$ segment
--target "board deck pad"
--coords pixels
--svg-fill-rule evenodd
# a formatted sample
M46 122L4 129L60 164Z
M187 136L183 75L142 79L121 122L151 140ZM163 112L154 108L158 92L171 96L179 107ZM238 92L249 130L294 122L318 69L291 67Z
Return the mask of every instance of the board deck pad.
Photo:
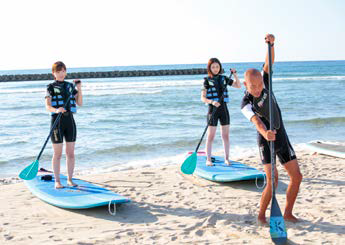
M261 179L265 177L265 173L254 168L239 162L231 161L231 166L225 165L224 158L216 156L214 157L215 161L213 163L216 165L212 166L206 166L206 156L204 152L198 152L196 168L194 174L199 177L209 180L217 182L227 182L247 180L257 179Z
M85 181L78 179L73 179L73 182L77 184L77 187L67 187L67 177L63 175L60 175L60 179L62 184L66 188L59 189L55 189L55 184L54 175L50 181L41 180L42 175L40 175L31 180L24 181L30 191L36 196L40 199L52 205L57 206L62 208L73 209L83 209L107 205L111 202L111 204L117 204L130 202L130 199L122 196L114 192Z
M311 150L321 154L337 157L341 158L345 158L345 145L335 144L326 143L319 141L315 142L311 142L306 144L307 147Z

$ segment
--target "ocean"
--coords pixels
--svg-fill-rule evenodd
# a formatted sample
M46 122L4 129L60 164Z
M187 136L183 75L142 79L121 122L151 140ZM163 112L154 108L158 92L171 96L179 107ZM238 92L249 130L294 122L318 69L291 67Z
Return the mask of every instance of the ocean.
M119 78L82 79L84 106L79 108L75 117L78 133L76 145L76 173L93 173L114 171L129 168L175 164L183 162L186 152L194 150L206 125L207 106L199 99L204 75L137 77ZM293 145L305 143L314 140L337 141L345 142L345 61L310 61L306 62L278 62L274 63L273 88L280 107L287 132ZM50 116L45 107L45 88L51 81L0 82L0 170L0 178L15 177L27 165L35 160L49 132ZM238 157L257 151L255 127L241 114L240 105L244 90L243 85L241 89L229 88L230 101L228 105L231 117L230 136L231 147L230 152L232 157ZM123 70L206 68L206 64L183 65L107 67L67 69L69 72ZM261 69L263 63L226 63L222 65L229 76L229 68L236 68L242 83L244 71L249 68ZM49 142L40 160L40 166L51 169L52 146ZM40 70L0 71L0 74L50 73L48 69ZM217 136L214 145L214 151L222 151L222 144L218 128ZM62 158L62 171L65 171L65 158ZM204 149L204 143L200 149Z

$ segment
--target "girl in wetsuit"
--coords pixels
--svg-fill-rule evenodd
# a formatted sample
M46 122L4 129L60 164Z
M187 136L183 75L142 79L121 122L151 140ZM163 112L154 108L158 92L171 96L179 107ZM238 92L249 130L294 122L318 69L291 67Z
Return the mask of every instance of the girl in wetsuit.
M217 58L211 58L208 63L207 67L208 77L204 77L204 83L202 89L201 95L201 99L204 103L209 104L208 112L207 117L207 122L209 121L214 111L214 114L209 124L206 145L206 150L207 158L206 165L210 166L214 165L211 160L212 145L213 143L217 127L218 121L220 121L221 127L221 133L224 149L225 157L224 157L226 165L230 165L229 156L229 133L230 117L227 105L229 101L229 97L228 93L227 86L231 86L237 88L241 87L240 81L238 78L237 73L235 69L230 69L234 76L235 81L223 75L221 75L222 71L222 66L220 62Z
M80 80L74 80L75 84L65 81L66 73L66 67L64 63L60 61L57 62L52 65L52 71L55 81L47 86L47 91L45 101L47 110L51 112L51 126L54 123L59 113L62 113L60 120L53 132L51 139L54 152L52 160L52 166L54 171L55 183L55 188L58 189L63 188L60 179L60 163L63 146L63 138L65 138L66 144L66 162L68 175L67 186L78 186L72 181L73 171L74 173L75 159L74 152L77 133L76 126L73 115L76 111L76 105L81 106L83 102L81 84ZM66 104L68 96L71 100Z

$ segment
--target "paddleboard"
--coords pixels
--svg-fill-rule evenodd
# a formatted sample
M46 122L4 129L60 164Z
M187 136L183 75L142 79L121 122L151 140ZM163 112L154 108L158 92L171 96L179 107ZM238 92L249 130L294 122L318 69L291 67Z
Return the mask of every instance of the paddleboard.
M345 145L341 145L335 144L326 143L319 141L315 141L317 142L311 142L306 144L307 147L311 150L315 152L320 153L326 155L342 158L345 158Z
M59 189L55 189L55 185L54 176L52 176L52 180L48 181L41 179L41 174L33 179L24 181L30 191L36 196L43 201L55 206L68 209L84 209L101 206L112 204L117 204L130 202L130 199L129 199L109 190L106 189L85 181L77 179L73 179L73 182L77 184L77 187L67 187L67 177L63 175L60 175L60 179L62 184L66 188Z
M224 158L216 156L214 158L214 166L206 166L206 156L205 152L198 152L196 168L195 167L194 175L209 180L217 182L227 182L247 180L264 178L265 173L254 168L239 162L231 161L231 165L229 166L224 163Z

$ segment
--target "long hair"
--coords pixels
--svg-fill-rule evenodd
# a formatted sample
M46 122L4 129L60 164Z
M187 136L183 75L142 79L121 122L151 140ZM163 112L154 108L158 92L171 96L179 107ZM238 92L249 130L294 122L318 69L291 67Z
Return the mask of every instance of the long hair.
M217 58L212 58L208 61L207 68L208 77L209 75L212 79L212 77L217 75L220 74L221 74L222 70L222 66L220 62ZM218 63L220 67L220 69L218 74L213 74L211 70L211 65L214 63Z

